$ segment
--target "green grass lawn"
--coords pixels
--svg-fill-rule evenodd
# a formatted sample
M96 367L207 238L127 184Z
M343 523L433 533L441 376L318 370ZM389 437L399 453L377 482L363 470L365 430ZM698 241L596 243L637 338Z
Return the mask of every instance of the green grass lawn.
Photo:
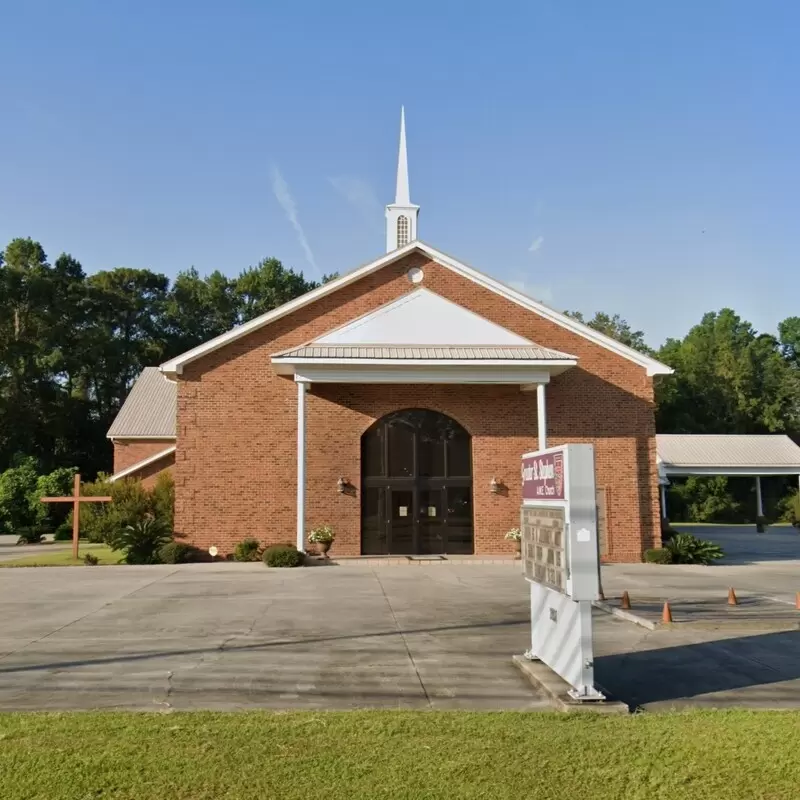
M80 543L79 550L79 556L77 560L73 559L71 549L48 551L45 544L41 553L21 557L17 559L8 561L0 561L0 568L7 567L56 566L71 566L84 564L83 557L85 553L91 553L98 557L100 565L118 564L124 555L120 552L111 550L107 545L97 544Z
M267 712L146 714L101 712L53 714L0 714L0 796L5 800L112 798L119 800L241 800L248 798L351 800L358 798L462 798L563 800L653 800L658 797L673 800L793 800L800 795L800 713L725 711L643 715L627 717L581 714L417 712L271 713Z

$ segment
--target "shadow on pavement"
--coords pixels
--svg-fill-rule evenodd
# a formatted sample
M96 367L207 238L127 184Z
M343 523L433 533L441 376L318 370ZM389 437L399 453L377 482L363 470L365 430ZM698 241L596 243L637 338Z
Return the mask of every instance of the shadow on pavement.
M800 707L800 685L794 683L779 687L774 684L800 679L800 631L783 631L707 642L631 652L596 658L596 679L600 684L632 707L674 701L691 700L701 695L722 692L740 692L725 698L708 698L708 705L723 704L736 706L737 700L766 704L772 707Z

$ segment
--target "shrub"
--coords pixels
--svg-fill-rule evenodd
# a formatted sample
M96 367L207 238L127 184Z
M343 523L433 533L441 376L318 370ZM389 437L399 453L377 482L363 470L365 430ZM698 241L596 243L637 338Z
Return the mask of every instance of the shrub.
M287 544L279 544L268 547L264 550L262 558L267 567L297 567L302 565L305 560L304 554L296 549L293 545Z
M252 562L260 560L261 556L261 546L259 541L254 538L247 538L236 544L233 555L233 560L240 562Z
M104 542L112 546L117 537L128 527L144 519L151 511L151 502L150 493L142 486L141 482L133 479L125 479L110 483L102 477L95 482L86 484L83 488L83 494L92 496L107 495L112 496L112 502L84 504L81 509L80 522L80 534L91 542Z
M163 521L151 516L147 516L128 525L113 537L108 543L113 549L124 551L126 564L150 564L159 563L159 554L162 547L171 541L171 535Z
M688 533L677 533L665 543L665 547L671 554L672 563L679 564L700 564L707 565L718 559L723 557L724 553L720 546L708 540L701 540Z
M791 499L791 503L789 509L789 519L796 528L800 528L800 490L794 494Z
M85 565L89 566L98 565L99 561L98 557L92 553L85 553L83 560Z
M170 471L165 471L160 473L153 488L150 493L151 501L151 506L150 510L156 518L161 519L170 531L174 530L174 517L175 491L174 480Z
M644 552L644 559L646 563L664 564L668 564L672 563L672 554L670 550L666 548L655 548L653 549L649 549Z
M40 543L43 539L43 535L40 528L37 526L30 526L18 528L16 532L18 536L17 544L35 544Z
M62 520L65 513L60 504L45 504L40 501L42 496L63 496L71 493L74 468L60 468L46 475L39 475L37 459L29 456L15 458L10 468L0 474L0 533L23 535L22 529L36 528L41 530L48 521Z
M84 485L84 495L110 495L113 501L109 503L86 504L81 510L81 535L93 542L104 542L111 545L123 530L140 522L149 516L158 519L161 526L170 534L173 529L174 497L174 484L169 474L162 474L152 491L148 491L139 480L125 479L110 483L101 477L98 481Z
M199 549L187 543L172 540L163 545L158 552L158 562L166 564L176 564L191 563L200 561L202 554Z
M29 457L16 458L13 466L0 474L0 532L23 536L23 528L30 528L35 524L36 518L31 509L30 497L35 490L37 474L37 464L36 459Z
M73 533L72 528L72 522L64 522L55 529L54 536L54 541L68 541L72 540Z

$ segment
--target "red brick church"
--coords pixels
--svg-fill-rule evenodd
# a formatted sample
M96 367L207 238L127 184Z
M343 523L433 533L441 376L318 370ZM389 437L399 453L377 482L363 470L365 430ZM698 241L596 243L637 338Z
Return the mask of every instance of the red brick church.
M503 554L514 548L503 536L520 520L520 454L548 445L586 441L595 445L603 556L612 561L640 561L643 550L660 542L653 392L653 376L671 372L667 366L582 324L417 239L418 206L410 201L404 125L401 121L396 198L386 209L387 253L286 304L141 374L109 432L115 450L115 479L135 476L151 482L162 469L173 469L176 487L175 531L197 545L227 553L246 536L270 543L293 541L304 547L309 529L328 523L336 532L334 555Z

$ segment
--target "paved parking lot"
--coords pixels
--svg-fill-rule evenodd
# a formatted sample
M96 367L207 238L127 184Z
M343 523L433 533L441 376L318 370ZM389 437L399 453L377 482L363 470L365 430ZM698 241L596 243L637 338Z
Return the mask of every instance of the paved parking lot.
M3 570L0 576L0 709L120 708L153 709L184 708L350 708L354 707L535 709L549 706L512 667L510 656L525 649L527 627L526 584L513 567L321 567L302 570L268 570L258 563L151 567L43 568Z
M333 566L294 570L268 570L260 564L212 564L183 566L0 569L0 709L208 709L275 708L547 709L550 703L527 684L511 664L511 656L528 648L529 605L527 586L516 565ZM600 683L629 704L652 709L691 706L800 707L800 630L790 608L800 563L787 559L706 568L621 565L604 567L604 586L609 596L628 588L635 604L648 597L651 603L692 598L715 608L712 624L683 624L652 631L599 612L595 614L596 673ZM757 619L724 611L727 585L735 585L745 601L771 594L785 602L764 605Z

